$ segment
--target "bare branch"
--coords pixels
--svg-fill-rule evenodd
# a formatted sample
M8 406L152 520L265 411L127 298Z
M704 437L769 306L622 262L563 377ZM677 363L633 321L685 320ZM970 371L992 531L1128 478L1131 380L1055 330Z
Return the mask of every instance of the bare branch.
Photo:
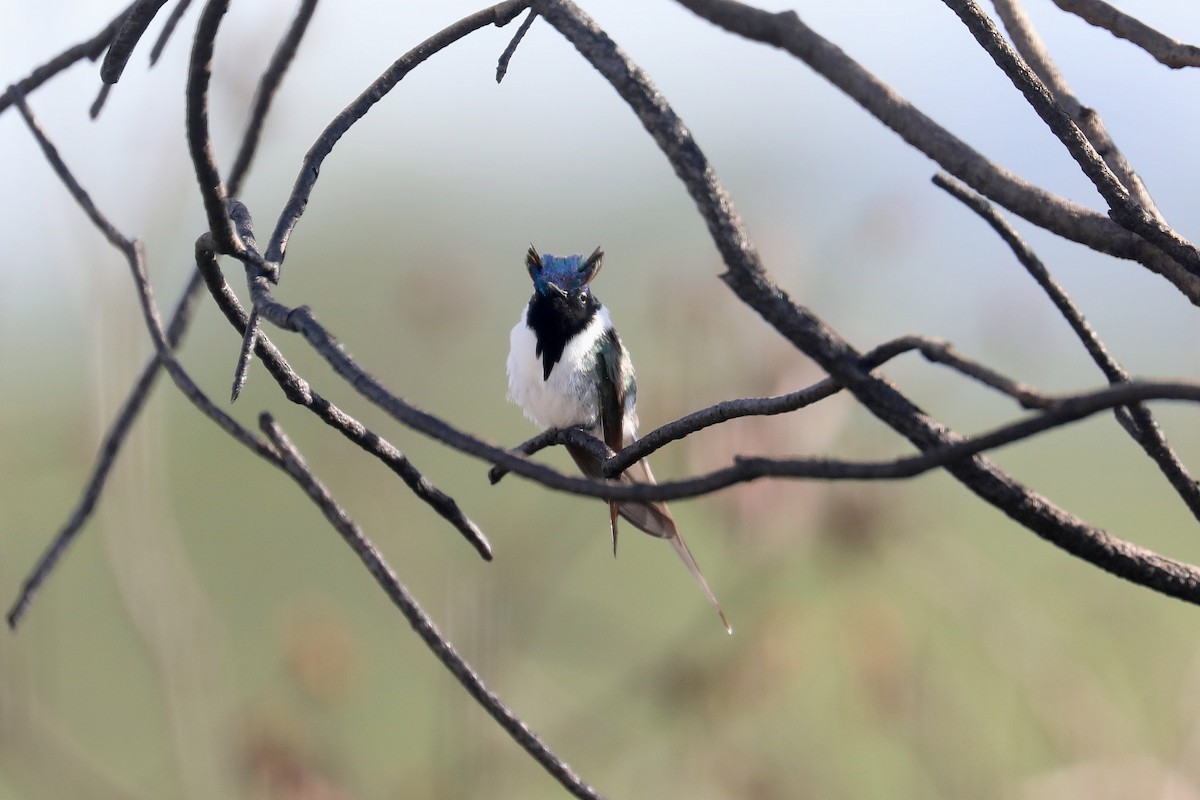
M767 275L725 190L685 126L641 70L628 59L602 30L569 0L539 0L534 5L613 86L635 112L668 159L693 198L728 269L722 277L736 295L780 333L842 383L872 413L923 450L954 445L963 439L925 414L885 380L867 373L861 366L861 357L849 344L808 309L793 302ZM946 469L975 493L1030 530L1068 552L1125 579L1169 595L1200 604L1200 572L1132 546L1066 512L1012 478L982 456L951 463ZM698 0L684 0L691 8Z
M1174 69L1190 66L1200 66L1200 48L1189 44L1185 44L1163 34L1101 0L1052 0L1060 9L1076 15L1092 25L1106 29L1115 36L1135 44L1167 67Z
M310 410L326 423L367 452L378 458L404 481L417 497L427 504L456 528L484 559L491 560L492 552L487 538L473 521L460 509L455 500L437 488L394 446L310 388L307 382L298 375L270 340L260 332L255 343L259 356L288 399ZM214 253L204 236L196 246L197 264L215 301L233 327L243 335L248 329L248 317L221 274ZM249 232L241 232L244 238Z
M1084 133L1103 159L1136 201L1162 223L1164 219L1140 177L1111 138L1100 116L1095 110L1082 105L1076 97L1045 46L1019 0L993 0L995 8L1017 50L1055 99Z
M154 17L167 0L137 0L129 10L110 46L100 69L101 80L106 84L112 85L117 83L136 45L143 35Z
M1200 252L1193 245L1138 204L1067 113L1054 99L1041 81L1002 36L990 18L982 11L974 0L943 0L964 23L972 34L997 65L1021 92L1034 110L1064 145L1109 206L1110 216L1120 224L1159 247L1195 276L1200 276Z
M278 45L257 86L253 103L238 150L229 173L228 184L228 195L235 197L239 195L245 177L255 156L265 120L274 98L307 30L318 0L300 0L296 14Z
M149 60L151 66L156 64L181 19L191 4L191 0L177 0L176 4L167 18L162 29L151 50Z
M134 278L144 319L156 349L156 359L166 370L182 393L202 412L238 441L272 463L280 465L279 457L269 444L245 429L216 406L194 382L175 357L170 340L163 328L145 268L141 243L124 237L99 210L68 168L25 102L24 97L15 85L7 91L8 98L18 109L50 165L78 204L95 226L115 248L125 256ZM27 580L20 599L10 612L9 623L15 625L31 598L33 589L44 580L75 534L69 533L44 569L40 564L34 573L41 572L33 584L33 574ZM186 309L184 315L177 315L180 336L187 320ZM116 441L122 441L126 428L116 433ZM138 409L134 407L129 415L132 420ZM105 479L102 475L98 480L102 484ZM86 511L79 524L86 520Z
M228 195L217 166L208 124L207 94L211 78L213 47L219 25L228 7L229 0L208 0L202 10L194 39L189 65L186 95L186 130L188 146L209 224L218 252L246 257L245 248L237 238L226 210Z
M1053 279L1048 270L1016 232L995 210L988 202L948 176L937 175L933 183L944 189L982 217L1010 247L1020 262L1037 282L1072 328L1094 361L1112 384L1123 383L1130 381L1129 373L1109 354L1097 335L1060 285ZM1172 449L1149 410L1140 403L1115 409L1116 416L1121 425L1155 462L1195 517L1200 521L1200 487Z
M527 0L508 0L467 16L432 36L399 58L349 105L332 120L307 153L287 203L281 213L264 255L265 262L278 265L283 260L290 235L306 207L322 163L342 136L413 69L435 54L469 34L488 25L503 27L528 6Z
M732 33L783 49L809 66L902 138L906 142L935 161L943 169L1003 207L1045 229L1106 254L1137 261L1170 281L1191 302L1200 306L1200 281L1163 251L1104 216L1025 181L987 159L924 114L836 46L805 25L793 11L773 13L732 0L676 0L691 11Z
M299 453L268 413L260 416L260 427L276 446L283 459L283 467L318 507L367 568L372 576L435 656L471 695L529 755L575 797L596 800L602 796L586 783L486 686L482 679L457 652L396 576L379 551L307 467Z
M160 374L161 363L156 354L147 362L107 431L102 442L88 480L77 503L62 528L58 531L23 582L19 594L7 613L7 621L10 628L15 628L20 622L39 588L91 516L118 455ZM194 271L173 312L167 330L167 340L173 350L178 347L189 324L202 283L199 272Z
M496 73L496 83L501 83L506 74L510 61L521 41L537 16L536 11L531 9L528 15L523 21L510 42L502 53L498 61Z
M72 65L85 58L93 61L105 51L132 8L137 5L137 0L122 11L99 32L91 38L64 51L49 61L33 70L28 77L16 82L16 86L22 96L30 94L44 83ZM0 114L13 103L14 97L10 92L0 96Z

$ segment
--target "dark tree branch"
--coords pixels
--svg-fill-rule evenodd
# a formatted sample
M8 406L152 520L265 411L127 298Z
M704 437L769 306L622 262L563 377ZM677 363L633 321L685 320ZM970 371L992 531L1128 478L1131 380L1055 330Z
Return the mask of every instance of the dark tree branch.
M252 105L238 151L229 172L228 195L235 197L239 195L245 178L256 154L265 120L277 92L307 30L318 0L300 0L296 14L276 48L269 63L258 83Z
M36 68L26 77L15 84L21 96L29 95L47 81L84 58L95 61L106 50L129 13L137 5L136 1L117 15L99 32L91 38L64 51L44 64ZM0 96L0 113L9 108L15 98L10 92Z
M1109 167L1137 202L1160 222L1165 221L1140 177L1113 141L1097 111L1081 104L1053 60L1019 0L994 0L994 6L1017 50L1032 70L1042 81L1055 99L1084 133Z
M509 64L521 41L537 16L536 11L530 11L499 58L496 73L496 83L501 83L507 72Z
M76 202L112 246L124 255L133 274L144 318L156 348L155 361L166 369L179 390L203 413L239 442L278 466L280 458L267 443L245 429L211 402L175 358L171 341L163 327L145 270L141 243L124 237L99 210L69 169L31 112L18 88L14 86L7 91L7 97L17 108L52 168ZM18 622L37 588L45 579L74 537L75 531L57 536L63 542L56 548L54 542L24 584L21 594L8 615L10 627ZM92 479L101 488L111 463L150 387L147 385L134 406L127 406L129 414L122 413L109 436ZM189 288L180 304L182 312L176 314L178 336L182 335L187 323L189 295L195 291ZM86 497L79 507L86 508L78 520L72 519L65 530L82 525L95 504ZM156 366L148 366L142 375L147 384L154 380L145 373L156 371ZM132 397L140 396L136 386ZM111 447L111 455L105 456Z
M691 11L732 33L785 50L817 72L912 146L979 193L1038 226L1100 252L1138 262L1170 281L1191 302L1200 306L1200 281L1163 251L1103 215L1034 186L987 159L924 114L835 45L805 25L793 11L773 13L732 0L676 0Z
M76 505L72 510L66 522L51 541L23 582L18 595L6 616L9 627L16 629L38 590L89 519L104 489L115 461L161 372L161 361L154 355L143 368L131 390L105 434L88 480ZM199 273L194 271L173 312L167 330L167 339L172 349L177 349L187 329L202 284Z
M603 473L609 477L621 474L633 464L674 441L678 441L708 427L741 417L780 415L808 407L841 391L843 387L834 378L826 378L807 387L784 395L761 398L740 398L722 401L651 430L604 462ZM930 363L943 364L1012 398L1026 409L1047 408L1059 401L1054 398L961 355L947 342L930 337L909 335L883 343L863 356L863 367L875 369L895 357L917 349ZM587 447L588 443L580 441L564 441L555 431L544 431L513 449L529 456L549 446L567 443ZM490 482L496 484L509 470L494 465L488 473ZM608 459L608 455L600 453L601 461Z
M455 527L483 558L491 561L492 551L487 538L473 521L465 515L454 500L436 487L394 446L310 388L307 382L299 376L269 339L260 332L255 345L265 367L274 378L289 400L310 410L326 423L365 451L376 457L401 478L415 495ZM243 334L248 328L248 317L222 275L209 241L202 236L196 247L197 264L215 301L235 330ZM249 238L247 232L242 232L243 237Z
M1161 63L1173 69L1200 66L1200 47L1182 43L1150 27L1101 0L1052 0L1060 9L1076 15L1090 24L1107 30L1116 37L1127 40L1145 51Z
M736 456L730 466L689 478L655 484L630 485L593 483L584 489L564 488L568 492L607 499L652 501L685 499L708 494L733 485L763 478L798 478L831 481L868 481L909 479L942 467L952 471L984 452L1015 443L1111 409L1149 400L1179 400L1200 403L1200 382L1175 382L1131 381L1088 392L1058 397L1037 413L974 436L956 438L928 448L918 455L871 461L854 461L823 457L797 458L776 458ZM548 430L522 444L518 449L533 452L554 445L569 444L583 446L606 459L605 472L613 472L617 456L606 445L579 428ZM1196 585L1194 602L1200 602L1200 585Z
M435 656L469 693L526 752L575 797L596 800L602 797L587 784L490 690L479 676L447 640L397 577L378 550L349 516L336 502L325 487L308 468L297 450L271 416L265 413L260 416L260 427L282 455L284 469L320 509L325 517L364 564L368 571Z
M1043 83L1020 57L974 0L944 0L945 4L959 16L976 40L1024 96L1034 110L1063 144L1109 206L1111 217L1119 224L1157 246L1195 276L1200 276L1200 252L1189 242L1138 204L1068 114L1054 99Z
M231 196L236 197L256 153L266 115L285 74L295 55L313 14L317 0L301 0L297 13L283 38L280 42L258 85L254 102L239 149L231 169L228 192ZM259 331L257 312L253 312L245 331L231 388L231 402L237 400L245 384Z
M864 407L922 450L955 445L963 439L926 415L886 381L863 370L859 353L808 309L794 303L767 275L725 190L684 125L650 81L583 12L567 0L539 0L534 4L540 15L561 32L629 104L668 159L693 198L728 269L722 277L736 295L796 347L817 362L848 389ZM1076 556L1118 576L1163 593L1200 604L1200 571L1137 548L1075 517L1016 481L982 456L948 464L947 470L975 493L1036 534ZM684 0L689 6L702 4L696 0Z
M1054 304L1076 334L1093 360L1112 384L1130 382L1130 375L1107 351L1097 335L1063 289L1051 275L1048 270L1016 232L995 210L988 202L948 176L937 175L933 183L944 189L982 217L1001 237ZM1158 466L1164 475L1195 517L1200 521L1200 487L1170 446L1150 411L1140 403L1114 409L1117 420Z
M137 0L129 10L109 48L100 70L100 76L103 83L111 85L117 83L136 45L143 35L154 17L167 0Z
M245 247L237 238L226 210L228 195L218 169L208 124L207 92L210 83L214 42L221 20L227 10L229 0L208 0L202 10L194 40L189 65L186 95L186 129L188 146L215 245L220 253L246 257Z
M15 629L41 585L91 516L118 454L157 380L162 363L157 354L148 360L104 438L91 473L80 498L65 524L52 540L24 581L18 596L7 616L8 624ZM279 63L295 50L281 45L261 82L258 97L239 152L239 163L245 163L240 172L230 178L230 187L235 193L246 175L259 139L258 133L278 84L278 78L286 67ZM174 311L167 329L167 340L173 350L177 348L190 322L192 309L202 283L200 271L194 271ZM430 486L428 502L461 530L479 550L481 539L485 557L490 557L490 549L474 525L453 507L453 499L437 497L441 492ZM190 0L181 0L167 25L173 25ZM10 95L0 96L0 103L9 103ZM291 33L303 22L295 21ZM424 480L418 474L418 486ZM165 43L165 31L160 43Z
M264 255L265 261L276 265L282 262L291 233L304 211L319 174L322 163L342 136L413 69L432 56L471 33L488 25L505 26L528 5L527 0L508 0L465 17L429 38L399 58L348 106L331 121L307 153L287 203L281 213Z
M151 50L149 60L151 67L157 63L179 22L191 4L191 0L177 0L176 4L167 18L162 29Z

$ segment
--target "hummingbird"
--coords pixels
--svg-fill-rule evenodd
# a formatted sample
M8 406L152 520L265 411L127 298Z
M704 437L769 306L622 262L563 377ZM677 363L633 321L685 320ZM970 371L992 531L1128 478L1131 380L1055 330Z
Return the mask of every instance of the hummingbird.
M603 440L615 452L635 441L638 423L636 408L637 385L630 357L614 327L608 310L589 288L601 267L604 253L598 247L589 257L540 255L531 244L524 261L535 290L510 334L510 352L507 359L508 399L520 406L528 418L542 429L579 427ZM618 515L649 535L668 540L701 587L730 634L733 630L679 531L667 505L662 502L615 501L609 503L613 550L616 555ZM603 478L601 460L587 450L569 444L565 447L585 476ZM644 459L629 467L618 479L621 483L656 483L648 463Z

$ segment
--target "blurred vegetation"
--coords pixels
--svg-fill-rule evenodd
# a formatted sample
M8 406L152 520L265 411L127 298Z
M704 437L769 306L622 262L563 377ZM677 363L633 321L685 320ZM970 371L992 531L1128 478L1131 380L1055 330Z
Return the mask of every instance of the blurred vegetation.
M729 638L669 548L627 528L614 561L603 505L548 492L513 477L489 487L484 466L412 435L367 406L292 338L270 332L311 384L396 444L487 531L497 555L488 565L379 465L284 400L257 366L234 413L247 422L268 407L444 631L495 691L586 779L612 798L1200 798L1200 628L1196 609L1118 581L1040 542L939 474L900 484L753 483L673 509L736 630ZM0 798L552 798L563 792L506 737L431 657L313 507L289 480L220 435L164 381L126 448L94 519L52 577L20 631L0 637ZM519 260L528 239L553 252L605 245L609 260L596 285L636 360L645 429L726 397L788 392L821 376L740 307L715 277L721 267L672 179L614 148L593 164L568 143L539 163L518 153L499 187L435 159L426 166L360 139L363 149L332 163L293 241L280 299L308 303L363 364L409 400L495 442L517 443L533 431L504 397L507 335L529 290ZM1000 247L978 232L985 254L967 268L921 273L922 230L940 219L891 183L871 192L832 229L800 209L733 132L711 135L763 250L793 291L867 345L896 332L954 333L1046 388L1093 382L1064 329L1017 274ZM149 350L121 266L83 226L66 235L85 258L67 287L69 316L51 335L3 341L0 442L0 599L10 597L83 486L100 436ZM995 456L1008 469L1081 515L1177 557L1200 561L1193 521L1109 418L1097 418ZM660 478L716 467L736 453L892 455L902 446L840 397L789 418L733 421L660 452L653 460ZM932 413L969 432L1017 412L1006 403L910 357L886 368ZM181 189L142 215L163 307L174 298L199 220L181 162L173 163ZM239 340L204 300L183 359L212 396L224 399ZM563 209L555 197L557 157L598 183L586 203ZM1200 452L1200 441L1185 409L1161 417L1186 462ZM250 191L279 193L291 174L266 156L269 177ZM923 290L968 291L946 314ZM364 138L389 132L383 107Z

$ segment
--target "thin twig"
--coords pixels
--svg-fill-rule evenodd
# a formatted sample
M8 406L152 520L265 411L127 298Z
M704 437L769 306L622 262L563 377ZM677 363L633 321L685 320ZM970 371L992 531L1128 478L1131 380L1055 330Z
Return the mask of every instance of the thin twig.
M1175 69L1200 66L1200 47L1180 42L1146 25L1137 19L1100 0L1052 0L1060 9L1076 15L1090 24L1107 30L1115 36L1133 43L1166 66Z
M278 89L296 53L314 12L318 0L301 0L296 14L276 49L259 82L240 146L230 171L228 190L230 197L236 197L256 154L266 116ZM257 312L252 312L243 339L231 387L231 401L236 402L246 382L254 351L254 346L259 333L259 318Z
M926 115L834 44L804 24L794 11L774 13L732 0L676 0L691 11L726 30L749 39L783 49L813 69L915 149L932 158L940 167L1001 206L1053 233L1115 257L1134 260L1164 277L1194 304L1200 305L1200 281L1157 247L1103 215L1031 184L986 158Z
M54 542L24 584L21 594L8 615L10 627L18 622L37 588L45 579L89 515L121 443L124 439L148 392L159 364L165 368L181 392L201 411L237 440L267 460L279 465L279 457L267 443L244 428L217 407L198 387L174 356L172 338L163 328L145 269L141 243L124 237L99 210L62 159L57 149L44 132L16 86L11 86L6 95L17 108L48 162L76 202L111 245L125 256L135 280L144 317L156 349L155 364L147 366L127 405L107 437L89 486L96 484L95 495L89 499L89 489L80 505L81 514L72 517L64 531L74 526L76 530L65 533L61 530L57 538L64 541L56 548ZM187 305L195 289L189 287L173 320L176 340L181 336L188 320ZM142 382L148 384L139 392Z
M1195 276L1200 276L1200 251L1178 233L1139 205L1064 109L1058 104L1042 82L1016 52L974 0L942 0L946 5L957 14L980 45L1022 94L1033 109L1060 141L1109 206L1111 217L1121 225L1155 245Z
M219 252L245 257L245 247L238 241L226 209L228 195L217 166L211 138L209 134L207 95L211 77L214 42L221 20L228 8L229 0L208 0L202 10L195 35L189 64L186 95L186 135L198 185L205 208L209 227Z
M318 0L300 0L296 13L285 34L281 39L258 83L239 148L229 172L228 192L231 197L237 197L256 153L265 120L274 98L307 30Z
M1048 296L1076 334L1093 360L1112 384L1130 382L1130 375L1109 353L1082 314L1045 266L1007 221L1003 219L987 201L947 175L940 174L934 177L934 182L983 218L1002 238L1025 268ZM1200 487L1170 446L1150 411L1140 403L1115 409L1116 416L1122 426L1153 460L1195 517L1200 521Z
M133 50L154 17L167 0L137 0L127 14L110 46L100 69L101 80L106 84L117 84Z
M291 233L305 209L317 179L322 163L342 136L413 69L430 57L473 32L488 25L504 26L529 4L526 0L508 0L468 16L440 31L400 57L349 105L332 120L307 152L288 201L281 213L264 254L264 261L275 266L282 262Z
M179 22L191 4L191 0L178 0L165 22L150 52L149 62L152 67L157 63Z
M507 72L509 64L521 41L529 29L537 15L536 11L531 9L528 14L499 58L496 73L496 83L501 83Z
M22 96L27 96L47 81L84 58L95 61L106 50L129 13L138 4L136 0L125 9L117 14L107 25L91 38L67 49L44 64L36 68L26 77L15 83ZM10 107L13 97L7 93L0 96L0 113Z
M575 797L597 800L602 796L583 780L486 686L481 678L443 635L401 582L378 550L346 512L336 502L325 487L307 467L300 454L271 416L265 412L260 418L260 426L281 454L284 468L315 504L363 563L372 576L435 656L471 695L529 755Z
M93 120L97 119L104 107L111 92L113 84L102 84L88 111L89 118Z
M1017 50L1057 101L1084 133L1104 160L1137 202L1161 222L1165 221L1144 183L1112 139L1099 114L1094 109L1084 106L1075 95L1030 20L1019 0L993 0L994 6Z
M315 391L294 370L266 335L260 331L256 344L257 352L265 367L282 389L287 399L310 410L326 423L365 451L377 458L402 479L413 493L458 530L484 559L492 560L492 551L487 538L474 522L460 509L456 501L433 485L397 448ZM244 335L248 324L248 316L221 274L210 241L202 236L196 247L197 263L215 301L235 330ZM249 232L243 231L241 235L247 238Z
M147 362L106 432L90 474L79 499L67 519L23 581L21 588L6 617L9 627L16 629L38 590L89 519L105 487L115 461L161 372L159 359L155 354ZM167 328L167 339L173 350L178 347L188 327L202 281L198 271L194 271L176 305Z

